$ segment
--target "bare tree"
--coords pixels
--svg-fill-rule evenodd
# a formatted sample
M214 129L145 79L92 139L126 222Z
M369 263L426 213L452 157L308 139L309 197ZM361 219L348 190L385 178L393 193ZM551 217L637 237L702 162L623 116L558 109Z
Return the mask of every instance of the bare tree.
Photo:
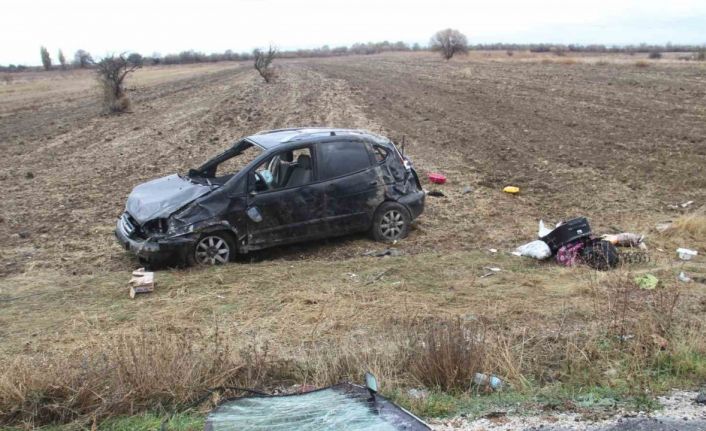
M117 113L124 112L129 108L130 104L124 86L124 81L127 75L140 67L140 65L131 63L123 53L118 56L111 55L100 60L96 65L97 77L103 93L103 101L106 112L111 113Z
M66 59L62 50L60 49L59 48L58 55L58 59L61 66L61 69L66 69Z
M276 56L277 52L276 48L270 45L266 52L256 49L253 52L254 62L254 66L266 83L270 83L274 76L274 71L271 64Z
M81 68L86 68L93 63L92 55L91 57L90 53L82 49L80 49L75 52L74 57L74 64Z
M46 71L50 70L52 65L52 61L49 52L46 47L42 46L40 49L41 59L43 66Z
M441 52L442 56L447 60L451 59L457 53L468 53L468 44L466 36L461 33L460 31L449 28L438 32L431 38L430 45L432 50Z

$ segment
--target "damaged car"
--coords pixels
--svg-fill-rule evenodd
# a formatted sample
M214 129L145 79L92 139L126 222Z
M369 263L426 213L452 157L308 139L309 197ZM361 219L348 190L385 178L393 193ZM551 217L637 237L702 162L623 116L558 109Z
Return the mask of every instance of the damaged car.
M362 130L318 128L295 128L261 132L237 141L228 149L185 175L174 174L138 185L128 196L125 210L118 220L115 234L121 246L137 255L143 264L201 264L212 265L226 263L237 255L264 248L367 231L378 241L394 242L408 235L411 222L423 212L425 195L411 162L389 139Z

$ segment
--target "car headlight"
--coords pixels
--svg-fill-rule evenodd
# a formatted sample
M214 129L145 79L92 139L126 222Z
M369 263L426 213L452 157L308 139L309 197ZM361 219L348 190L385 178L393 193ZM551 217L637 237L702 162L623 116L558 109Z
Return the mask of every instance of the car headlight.
M168 235L172 236L176 236L189 234L193 232L194 228L197 223L187 224L183 224L172 218L169 218L167 225L168 229L167 230Z

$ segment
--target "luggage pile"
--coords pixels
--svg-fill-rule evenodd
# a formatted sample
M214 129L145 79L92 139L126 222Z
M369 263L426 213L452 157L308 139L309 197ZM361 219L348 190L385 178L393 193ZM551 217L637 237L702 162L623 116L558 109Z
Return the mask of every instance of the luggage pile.
M614 268L621 262L621 254L615 245L624 245L644 249L643 236L627 233L612 235L595 236L592 232L588 221L584 216L559 223L553 230L545 228L540 220L539 240L533 241L517 248L513 254L520 256L527 256L542 260L553 256L559 265L570 266L585 264L597 270L606 270Z

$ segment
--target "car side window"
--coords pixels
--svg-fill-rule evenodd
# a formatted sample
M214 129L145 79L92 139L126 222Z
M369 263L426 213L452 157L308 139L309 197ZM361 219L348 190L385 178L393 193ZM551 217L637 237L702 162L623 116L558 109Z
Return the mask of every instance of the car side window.
M259 192L302 186L312 182L314 178L312 166L311 149L307 147L284 151L276 154L262 162L253 170L253 190Z
M321 143L317 148L317 163L319 175L319 180L325 180L353 173L370 167L370 157L366 145L360 142L342 141L334 142Z
M373 146L375 158L378 163L382 163L387 157L389 153L388 154L388 150L380 146L376 145Z

